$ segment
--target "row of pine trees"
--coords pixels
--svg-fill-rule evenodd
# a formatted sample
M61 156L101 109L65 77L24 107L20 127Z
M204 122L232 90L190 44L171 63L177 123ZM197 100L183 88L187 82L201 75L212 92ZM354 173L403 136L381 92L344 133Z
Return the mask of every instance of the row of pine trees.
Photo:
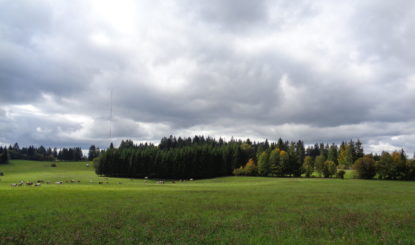
M157 146L150 144L133 145L131 141L122 142L119 148L111 148L104 152L96 159L94 164L97 174L109 176L136 178L148 177L153 178L173 179L208 178L231 175L232 170L248 160L251 156L248 151L243 150L240 144L236 142L218 142L210 139L198 138L192 139L190 143L186 140L168 140Z
M81 147L65 148L60 149L54 148L46 148L43 146L37 147L33 146L25 147L20 147L17 142L12 146L2 148L4 152L5 158L10 159L34 160L39 161L52 161L56 160L71 161L78 161L83 159L83 155Z

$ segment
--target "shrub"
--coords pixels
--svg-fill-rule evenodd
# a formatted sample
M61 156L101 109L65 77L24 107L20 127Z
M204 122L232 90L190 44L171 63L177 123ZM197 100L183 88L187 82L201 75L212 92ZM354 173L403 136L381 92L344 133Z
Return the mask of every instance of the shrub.
M239 168L234 169L232 173L234 174L232 175L239 176L243 176L247 175L245 170L242 166Z
M337 167L333 161L330 161L328 160L323 163L322 173L325 178L329 178L335 175L337 171Z
M382 152L382 154L379 161L376 162L376 169L378 176L379 179L394 179L395 177L395 168L393 160L391 155L387 152Z
M339 170L336 174L336 178L344 179L344 176L346 172L343 170Z
M379 179L407 180L415 179L415 164L413 159L408 160L404 151L403 150L400 152L396 151L391 154L386 152L382 152L380 159L376 163L376 169Z
M306 156L304 160L303 167L303 171L305 174L305 176L309 178L312 174L314 170L313 161L312 157L308 156Z
M249 159L249 160L245 166L245 170L248 176L249 175L256 175L257 173L257 166L256 166L254 161L253 159Z
M232 173L237 176L253 176L257 174L257 167L254 162L253 159L249 159L249 160L244 167L242 167L234 169Z
M321 177L324 171L324 163L326 160L324 156L325 155L321 155L317 156L314 163L314 167L317 172L319 175Z
M356 160L353 165L353 169L356 171L358 178L367 179L372 179L376 174L376 164L373 158L369 156L365 156Z

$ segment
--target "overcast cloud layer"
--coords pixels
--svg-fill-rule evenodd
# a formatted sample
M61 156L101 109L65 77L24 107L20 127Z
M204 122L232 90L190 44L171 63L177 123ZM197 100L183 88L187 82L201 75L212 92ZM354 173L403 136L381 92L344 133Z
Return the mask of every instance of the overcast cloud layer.
M303 139L307 143L324 142L328 143L360 138L367 151L393 150L402 147L412 155L415 150L415 56L415 2L406 0L388 1L373 0L353 1L306 0L292 1L251 0L109 1L58 1L0 0L0 112L0 143L7 144L18 142L22 145L70 146L109 145L110 140L117 142L126 138L142 141L158 142L161 137L170 135L187 136L198 134L214 136L250 138L256 140L283 138L289 140ZM111 89L113 96L112 138L109 138L110 99Z

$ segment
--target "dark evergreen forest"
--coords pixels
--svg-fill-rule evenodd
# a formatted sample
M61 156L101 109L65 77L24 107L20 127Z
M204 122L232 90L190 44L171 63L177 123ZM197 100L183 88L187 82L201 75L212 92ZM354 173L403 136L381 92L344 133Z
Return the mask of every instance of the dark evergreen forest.
M46 148L42 146L38 147L31 146L27 147L19 147L18 143L16 143L12 146L2 148L5 152L7 159L20 159L25 160L48 161L60 160L67 161L78 161L83 159L83 155L81 147L67 148L63 148L59 150L56 148ZM1 149L0 152L1 155Z
M365 155L360 140L344 142L339 145L317 144L305 147L303 141L291 142L280 139L276 143L262 142L256 142L236 140L225 141L221 139L217 140L209 137L197 136L193 138L178 138L171 136L163 138L158 146L151 144L142 144L136 145L130 140L122 141L118 148L111 147L95 159L96 173L100 175L119 177L172 179L207 178L232 175L271 176L286 177L290 176L297 177L301 176L310 177L315 173L322 177L334 177L343 178L346 169L355 169L358 178L373 178L376 174L379 179L399 179L406 180L415 179L415 163L413 159L408 160L404 151L390 153L384 152L380 155Z

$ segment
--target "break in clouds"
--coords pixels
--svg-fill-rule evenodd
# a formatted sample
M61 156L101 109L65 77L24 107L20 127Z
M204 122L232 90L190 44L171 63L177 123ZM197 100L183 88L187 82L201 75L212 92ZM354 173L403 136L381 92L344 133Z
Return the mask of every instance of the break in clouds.
M198 134L259 140L283 138L289 140L303 139L305 143L324 142L330 143L359 138L365 145L366 151L392 150L403 147L410 154L415 151L415 51L412 46L415 41L415 2L407 1L297 1L273 0L251 1L246 0L208 1L197 0L171 1L28 1L0 0L0 143L7 144L17 142L21 145L70 146L109 145L111 90L112 94L112 141L117 142L128 137L137 141L158 142L161 137L170 135L187 136Z

